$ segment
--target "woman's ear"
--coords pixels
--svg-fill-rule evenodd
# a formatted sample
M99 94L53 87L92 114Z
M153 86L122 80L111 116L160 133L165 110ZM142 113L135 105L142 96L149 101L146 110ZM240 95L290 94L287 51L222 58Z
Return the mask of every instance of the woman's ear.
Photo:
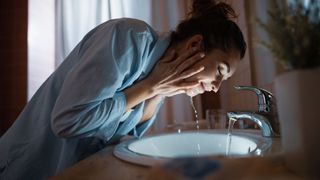
M201 34L197 34L192 36L187 40L186 46L187 50L191 49L192 48L196 48L200 50L203 50L203 36Z

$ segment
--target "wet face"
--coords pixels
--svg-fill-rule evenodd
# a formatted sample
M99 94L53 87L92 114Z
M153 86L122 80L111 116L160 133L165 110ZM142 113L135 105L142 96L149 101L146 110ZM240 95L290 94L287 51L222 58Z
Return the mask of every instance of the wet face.
M227 53L223 51L218 49L214 49L205 55L203 59L193 66L204 66L205 68L203 71L185 80L186 81L197 81L200 83L195 88L189 89L185 92L190 96L193 96L204 93L206 91L212 91L217 92L219 89L223 81L226 80L232 76L236 70L240 59L240 53L234 50Z

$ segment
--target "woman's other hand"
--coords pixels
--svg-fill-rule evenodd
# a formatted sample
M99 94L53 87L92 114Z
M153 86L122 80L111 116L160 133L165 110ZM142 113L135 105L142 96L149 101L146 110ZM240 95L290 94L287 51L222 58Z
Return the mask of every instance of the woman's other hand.
M125 111L127 111L143 101L147 100L156 96L167 97L183 93L185 93L187 89L193 88L200 84L196 80L186 82L184 80L203 71L204 67L203 66L193 67L194 64L199 61L204 57L204 54L196 50L192 50L190 51L181 53L178 57L174 50L171 53L165 54L163 58L161 58L155 66L152 71L147 78L134 84L134 85L129 87L124 90L124 92L126 99L126 106Z
M196 67L192 67L193 65L204 57L204 53L200 52L196 49L192 49L192 50L184 52L180 55L178 57L176 53L173 49L170 53L165 54L165 56L161 59L158 62L146 80L152 91L154 95L172 96L178 94L185 93L187 89L191 89L199 85L199 81L189 82L185 82L184 80L204 70L204 66Z

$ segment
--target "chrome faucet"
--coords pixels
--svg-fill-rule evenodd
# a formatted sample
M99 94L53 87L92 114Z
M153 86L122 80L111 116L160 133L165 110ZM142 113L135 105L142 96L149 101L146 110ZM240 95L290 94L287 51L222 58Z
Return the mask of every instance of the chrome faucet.
M252 86L235 86L235 89L240 90L247 90L255 92L258 98L258 110L257 112L247 111L235 111L227 112L227 115L229 119L239 120L242 119L247 119L256 123L261 130L262 132L262 136L267 137L279 137L280 135L280 129L279 122L277 114L276 105L274 97L271 93L263 89Z

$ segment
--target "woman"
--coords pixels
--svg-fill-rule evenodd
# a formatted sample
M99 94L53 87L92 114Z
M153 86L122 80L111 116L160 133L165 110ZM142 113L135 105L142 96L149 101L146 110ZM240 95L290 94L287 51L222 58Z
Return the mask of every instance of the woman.
M111 20L98 26L88 33L53 74L46 81L32 98L11 128L0 139L0 169L1 179L41 179L55 174L111 143L117 142L122 136L129 134L139 137L150 127L154 120L164 97L171 96L182 93L192 96L208 91L213 91L217 92L222 81L232 76L237 66L238 61L244 56L246 45L239 27L230 19L236 16L231 7L223 3L214 4L207 0L203 1L194 1L193 10L190 18L180 23L176 31L165 35L157 35L153 29L142 21L131 19L121 19Z

